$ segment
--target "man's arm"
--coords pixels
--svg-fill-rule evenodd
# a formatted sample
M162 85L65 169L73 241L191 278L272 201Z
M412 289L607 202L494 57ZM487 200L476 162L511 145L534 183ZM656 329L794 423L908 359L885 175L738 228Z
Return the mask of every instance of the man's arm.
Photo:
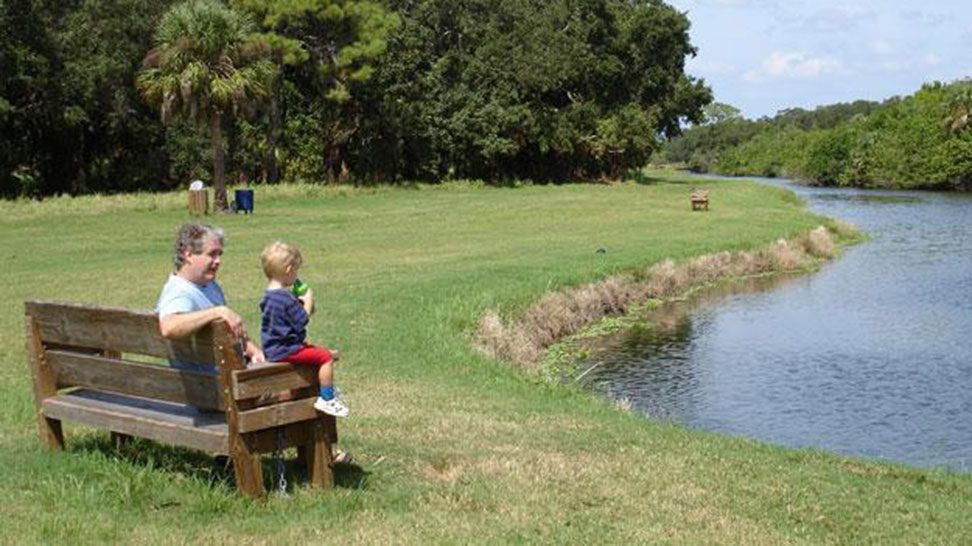
M225 306L217 306L198 311L167 314L159 318L159 328L163 337L170 339L176 339L188 336L217 319L223 319L238 338L244 336L242 319L237 313Z
M217 306L194 312L173 313L160 317L159 322L160 331L163 337L170 339L178 339L192 334L217 319L223 319L230 327L236 337L242 339L245 354L251 362L260 363L265 362L265 356L261 349L246 335L241 318L237 313L225 306Z

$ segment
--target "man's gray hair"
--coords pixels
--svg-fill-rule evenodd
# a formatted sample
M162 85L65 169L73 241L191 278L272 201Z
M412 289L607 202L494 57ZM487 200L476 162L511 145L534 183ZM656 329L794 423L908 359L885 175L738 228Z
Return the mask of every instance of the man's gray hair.
M198 254L202 253L204 244L206 239L213 238L218 239L222 245L225 241L225 234L222 228L200 223L187 223L182 226L177 233L175 244L174 263L176 271L179 271L186 262L185 253L187 249L192 254Z

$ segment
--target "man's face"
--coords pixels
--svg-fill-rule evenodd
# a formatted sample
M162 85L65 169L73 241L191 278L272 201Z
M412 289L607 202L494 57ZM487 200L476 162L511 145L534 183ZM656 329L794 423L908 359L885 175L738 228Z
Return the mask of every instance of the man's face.
M215 280L221 261L223 250L220 239L208 236L204 241L201 254L194 254L187 249L185 256L186 260L178 274L186 279L199 285L206 285Z

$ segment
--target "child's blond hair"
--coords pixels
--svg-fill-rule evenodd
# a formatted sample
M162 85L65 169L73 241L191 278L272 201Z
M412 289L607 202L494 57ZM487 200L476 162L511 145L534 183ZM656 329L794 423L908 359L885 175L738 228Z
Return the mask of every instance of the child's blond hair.
M261 253L261 261L264 272L268 279L279 279L283 277L288 266L299 267L302 263L302 257L298 248L294 245L280 241L275 241L267 246Z

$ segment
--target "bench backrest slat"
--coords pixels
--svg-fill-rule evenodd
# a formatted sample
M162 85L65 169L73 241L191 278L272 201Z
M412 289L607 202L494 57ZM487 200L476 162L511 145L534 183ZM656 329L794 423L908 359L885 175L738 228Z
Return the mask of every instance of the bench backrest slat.
M47 350L48 362L54 373L58 388L73 387L85 387L99 390L152 398L165 401L191 405L210 410L224 410L224 402L218 388L218 378L214 375L173 369L166 366L148 364L64 350Z
M129 353L185 362L214 364L213 337L211 327L205 327L193 335L179 340L169 340L162 337L158 329L158 318L154 312L89 306L55 302L29 301L25 304L26 313L33 318L39 329L43 342L112 352Z

